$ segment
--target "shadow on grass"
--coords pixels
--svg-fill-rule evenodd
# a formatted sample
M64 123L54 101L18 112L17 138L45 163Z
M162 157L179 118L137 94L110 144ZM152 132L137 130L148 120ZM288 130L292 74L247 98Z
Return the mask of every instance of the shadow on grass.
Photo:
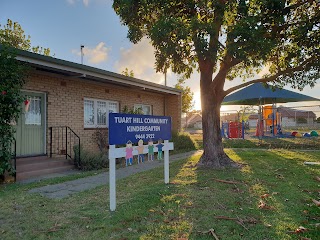
M157 185L159 187L136 193L130 202L124 201L119 208L123 207L112 222L124 221L126 226L119 236L119 229L114 229L115 237L150 239L213 239L208 229L215 229L216 234L223 239L297 239L297 234L290 233L302 225L310 230L299 235L315 239L318 234L315 224L317 220L315 216L319 215L319 210L312 205L310 199L316 197L316 184L313 177L320 172L316 169L303 166L303 160L317 160L319 155L311 153L293 153L285 150L279 151L274 150L261 152L243 151L236 151L228 150L228 154L237 161L246 165L242 170L229 169L223 170L197 169L196 164L199 158L190 158L180 167L174 170L174 176L170 185L165 187ZM216 181L221 180L236 182L232 184ZM129 214L129 218L123 217Z

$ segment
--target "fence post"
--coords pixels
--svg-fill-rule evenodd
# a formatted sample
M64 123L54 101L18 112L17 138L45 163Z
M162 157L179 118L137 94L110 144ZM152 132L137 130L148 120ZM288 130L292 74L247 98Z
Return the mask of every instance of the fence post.
M245 125L244 120L242 120L242 139L244 139Z

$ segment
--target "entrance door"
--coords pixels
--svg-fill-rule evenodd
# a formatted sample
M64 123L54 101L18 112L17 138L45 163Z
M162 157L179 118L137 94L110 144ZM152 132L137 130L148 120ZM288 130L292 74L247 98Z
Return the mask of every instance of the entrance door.
M16 130L17 152L17 156L23 156L40 155L45 153L45 147L44 149L45 139L45 94L41 93L23 92L24 98L25 100L22 107L21 115L18 121Z

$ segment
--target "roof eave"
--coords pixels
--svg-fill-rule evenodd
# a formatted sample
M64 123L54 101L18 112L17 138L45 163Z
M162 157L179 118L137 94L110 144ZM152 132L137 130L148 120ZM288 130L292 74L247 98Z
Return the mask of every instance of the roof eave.
M115 83L124 85L129 86L140 88L144 90L151 90L159 92L168 94L181 95L181 90L174 88L158 84L143 80L104 70L68 61L34 53L18 49L14 49L16 55L16 59L23 62L29 63L36 66L43 67L60 71L68 72L72 73L79 74L79 76L87 76L81 79L92 77L93 78L89 80L97 79L101 82ZM3 48L0 43L0 50Z

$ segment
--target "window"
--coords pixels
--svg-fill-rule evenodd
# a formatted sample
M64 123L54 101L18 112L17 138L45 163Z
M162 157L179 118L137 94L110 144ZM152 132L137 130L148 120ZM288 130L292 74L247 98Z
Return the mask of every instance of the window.
M152 115L152 109L151 105L137 104L134 105L134 110L141 109L143 114L146 115Z
M41 98L37 96L27 96L27 98L28 104L26 105L25 118L25 125L37 125L41 126Z
M84 99L84 127L86 128L90 128L107 127L108 125L108 116L110 112L115 112L115 113L119 112L119 106L118 102L112 101L107 101L92 99Z

